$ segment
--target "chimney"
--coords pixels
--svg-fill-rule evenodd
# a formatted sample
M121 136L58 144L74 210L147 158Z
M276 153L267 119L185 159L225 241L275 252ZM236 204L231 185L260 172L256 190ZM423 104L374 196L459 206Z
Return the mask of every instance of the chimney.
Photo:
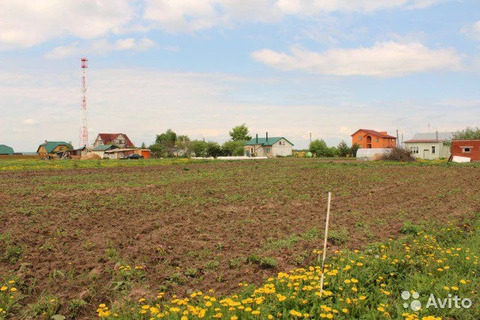
M258 144L258 134L256 134L256 142L254 143Z
M386 134L387 136L387 132L385 131L381 131L380 133L385 136Z
M439 134L437 129L436 134L436 141L439 141Z
M268 132L266 132L266 141L268 144Z

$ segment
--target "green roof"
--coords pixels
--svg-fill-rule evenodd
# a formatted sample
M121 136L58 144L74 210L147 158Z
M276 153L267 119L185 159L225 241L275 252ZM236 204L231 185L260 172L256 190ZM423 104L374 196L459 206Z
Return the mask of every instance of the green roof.
M257 145L270 146L282 139L283 139L289 143L293 146L293 142L292 144L290 141L283 137L268 137L268 143L266 138L258 138L258 143L256 138L254 138L250 140L245 144L247 145Z
M114 145L109 144L111 145L99 145L93 149L95 150L93 151L104 151L112 149L116 149L118 147Z
M62 141L47 141L47 143L45 143L41 144L37 150L42 146L44 146L46 150L47 153L52 153L54 149L60 145L64 145L68 147L70 150L70 146L71 147L69 143Z
M14 153L13 147L12 149L11 147L1 144L0 145L0 154L7 155L13 155Z

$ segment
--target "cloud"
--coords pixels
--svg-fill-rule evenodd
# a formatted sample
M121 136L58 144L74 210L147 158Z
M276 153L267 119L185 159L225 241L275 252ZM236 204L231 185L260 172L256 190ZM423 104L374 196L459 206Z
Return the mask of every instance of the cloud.
M434 5L448 0L359 0L352 1L348 0L331 0L327 1L309 0L205 0L201 1L195 0L145 0L144 19L153 22L153 26L172 32L193 32L218 26L225 26L229 27L239 23L250 22L262 22L266 23L280 20L287 16L313 16L324 15L335 12L355 12L366 13L384 9L398 8L403 9L419 9Z
M118 33L130 23L135 14L135 8L126 0L109 0L87 1L65 0L45 0L39 1L17 0L1 0L0 5L0 48L29 47L45 42L51 39L67 36L73 36L83 39L91 39L104 36L110 33Z
M140 39L130 38L122 38L112 42L105 39L95 40L89 42L81 46L76 42L69 45L56 47L44 55L46 59L59 59L80 54L80 53L84 55L90 53L105 54L112 51L123 51L128 50L139 51L143 51L157 46L157 44L151 39L145 37Z
M432 50L419 43L412 43L406 44L391 41L375 43L374 47L353 49L333 49L319 53L296 47L292 48L290 54L266 49L256 51L251 54L253 59L268 66L282 70L299 70L311 73L344 76L359 75L385 77L391 77L436 70L459 70L461 66L461 59L454 49L442 49Z
M23 124L28 125L34 125L38 123L38 120L32 119L24 119L22 122Z
M478 21L474 23L466 26L462 28L462 32L468 37L475 40L480 41L480 21Z

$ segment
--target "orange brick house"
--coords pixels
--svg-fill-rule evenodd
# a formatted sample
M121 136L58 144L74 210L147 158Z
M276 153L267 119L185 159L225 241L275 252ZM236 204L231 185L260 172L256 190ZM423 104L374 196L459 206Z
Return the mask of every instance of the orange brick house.
M351 135L352 139L352 145L356 143L362 148L396 148L396 137L387 134L387 132L379 132L374 130L364 129L360 129Z

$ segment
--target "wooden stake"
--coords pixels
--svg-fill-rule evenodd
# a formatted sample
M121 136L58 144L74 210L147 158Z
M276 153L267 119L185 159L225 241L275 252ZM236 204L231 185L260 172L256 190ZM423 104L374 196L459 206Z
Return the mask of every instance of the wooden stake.
M331 192L328 192L327 212L326 217L325 231L324 242L322 265L321 269L322 271L321 275L320 292L320 297L322 297L323 291L324 276L325 268L325 263L327 248L328 233L329 221L330 212L331 196Z

